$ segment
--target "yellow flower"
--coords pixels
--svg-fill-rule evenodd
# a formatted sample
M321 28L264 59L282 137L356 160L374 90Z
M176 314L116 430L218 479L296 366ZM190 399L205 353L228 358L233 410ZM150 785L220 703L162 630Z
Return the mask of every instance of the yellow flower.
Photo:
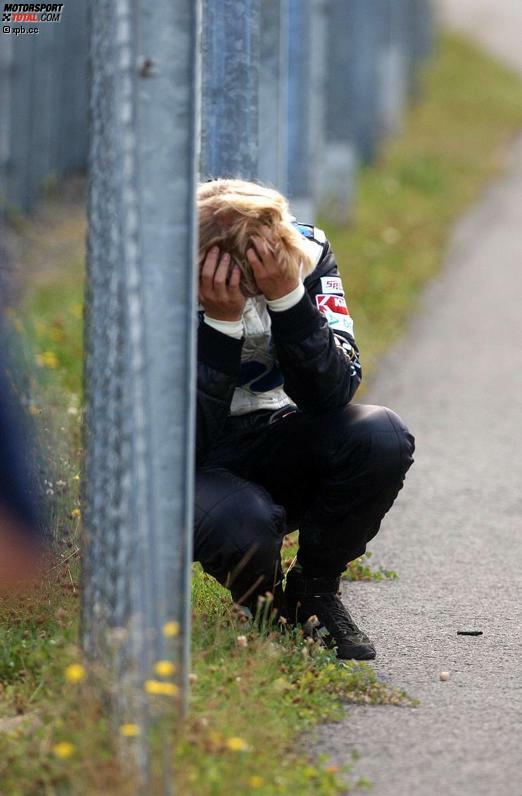
M120 726L120 734L125 737L137 737L140 733L140 729L138 725L134 723L125 723Z
M66 759L71 757L75 750L74 744L66 741L55 744L53 748L54 753L58 758L62 759Z
M180 626L178 622L173 620L166 622L163 626L163 635L166 637L174 637L178 635L180 631Z
M77 474L75 475L74 475L72 480L76 481L80 481L80 476L81 475Z
M229 750L233 751L242 752L248 751L249 747L245 740L239 737L229 737L226 742L226 746Z
M68 682L73 683L79 683L84 679L86 675L85 668L81 664L75 663L70 665L66 667L65 672L65 677Z
M146 680L144 686L144 688L147 693L157 695L176 696L179 691L178 686L172 683L167 683L155 680Z
M81 512L80 508L73 508L71 512L71 516L74 518L78 518L81 516Z
M176 669L175 664L168 660L160 660L155 663L154 668L155 673L159 676L163 677L167 677L173 675Z
M261 787L264 783L264 782L263 778L257 775L252 775L249 780L248 783L250 787L255 789Z
M54 352L51 351L47 351L36 355L36 361L39 366L54 369L58 368L59 364L58 358Z

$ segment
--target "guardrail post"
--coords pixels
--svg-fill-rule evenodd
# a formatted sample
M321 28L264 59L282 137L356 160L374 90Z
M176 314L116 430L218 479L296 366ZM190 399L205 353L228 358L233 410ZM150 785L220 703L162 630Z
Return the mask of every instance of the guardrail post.
M260 0L205 0L203 20L203 97L202 120L201 169L202 179L217 177L239 177L247 180L256 178L258 174L258 118L260 39Z
M331 0L328 11L327 22L327 44L326 51L327 79L325 87L325 144L322 165L324 180L320 187L320 209L329 220L341 224L346 222L351 211L354 198L354 189L358 159L354 129L353 110L353 100L350 84L353 56L353 52L350 48L352 32L348 28L352 24L345 0Z
M151 792L147 730L157 715L144 688L145 680L156 680L154 662L169 659L176 667L171 689L179 688L179 698L166 700L167 712L182 710L186 699L190 635L190 569L192 554L192 505L193 497L196 305L194 268L197 240L195 201L197 169L200 6L197 0L160 0L152 5L145 0L93 0L89 7L91 40L89 233L86 323L86 451L84 503L82 638L88 660L102 662L112 675L116 722L137 723L142 731L136 747L141 778L141 793ZM172 792L172 778L165 761L172 756L165 753L161 766L163 794Z
M379 135L383 137L395 134L400 130L404 116L408 93L408 66L409 28L411 24L411 19L408 7L408 0L382 0L382 38L380 44L378 61L379 67L379 114L378 125Z
M261 29L259 95L259 161L258 176L260 180L286 194L288 104L288 0L263 0L261 7Z
M288 75L288 194L294 214L304 223L313 223L315 219L317 199L320 194L317 181L322 178L320 157L322 152L324 118L325 62L325 45L326 25L324 0L289 0L288 28L289 42Z

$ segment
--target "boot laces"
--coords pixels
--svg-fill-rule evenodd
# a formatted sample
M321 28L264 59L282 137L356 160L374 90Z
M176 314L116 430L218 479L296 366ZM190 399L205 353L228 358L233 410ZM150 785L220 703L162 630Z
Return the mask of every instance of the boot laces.
M339 631L345 635L350 636L355 633L359 634L361 632L350 615L340 599L336 594L324 594L320 596L321 603L324 610L319 617L321 623L325 625L330 632L335 628L336 635Z

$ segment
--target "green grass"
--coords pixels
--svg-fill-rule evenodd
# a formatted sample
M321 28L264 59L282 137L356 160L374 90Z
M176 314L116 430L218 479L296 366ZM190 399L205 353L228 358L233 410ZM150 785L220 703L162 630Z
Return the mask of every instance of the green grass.
M306 644L297 631L291 636L263 635L245 628L227 609L225 595L206 574L197 573L194 588L193 682L190 716L177 734L174 752L180 794L246 794L252 788L260 793L335 794L343 789L338 770L323 760L310 761L294 742L299 733L315 724L318 718L334 720L342 717L342 700L402 704L408 698L378 683L370 666L354 663L340 668L330 653ZM14 666L3 667L3 709L8 715L25 714L27 721L6 733L0 730L0 777L3 795L71 792L75 794L124 794L131 793L115 759L115 739L97 695L88 682L69 683L64 676L65 666L79 659L76 647L75 595L64 594L56 584L46 599L34 598L16 610L3 605L4 625L0 642L11 655ZM73 745L73 753L65 760L55 757L54 746L65 741Z
M111 731L105 711L87 681L75 685L64 680L65 666L78 659L78 476L80 464L82 283L85 223L82 208L49 197L40 214L29 222L16 220L30 284L22 304L13 314L13 323L23 334L25 357L32 366L29 405L53 468L47 486L53 509L53 528L61 557L53 573L37 593L0 605L0 791L7 796L31 796L64 793L122 795L130 792L115 757L117 731ZM422 101L408 115L404 133L384 150L378 164L361 174L356 222L341 228L323 221L347 284L364 366L370 372L382 352L403 328L421 287L440 267L450 226L490 178L499 172L505 147L522 122L522 84L515 76L460 39L447 37L428 72ZM343 700L396 703L406 698L378 683L371 667L361 663L340 668L329 653L307 645L297 632L287 636L258 634L248 629L231 613L228 594L196 566L193 587L193 680L190 718L181 727L173 750L180 794L294 794L335 794L344 791L343 776L322 760L309 760L298 737L318 722L341 717ZM348 574L350 580L392 578L396 574L373 568L365 558L353 563ZM73 745L69 758L56 757L55 744L66 741ZM288 559L295 553L295 538L289 538L284 551ZM27 717L20 724L11 720L16 716Z

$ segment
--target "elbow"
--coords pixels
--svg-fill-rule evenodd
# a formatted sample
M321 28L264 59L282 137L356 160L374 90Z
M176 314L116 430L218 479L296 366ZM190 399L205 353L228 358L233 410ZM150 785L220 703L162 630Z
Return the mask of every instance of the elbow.
M361 381L358 375L351 375L351 376L337 385L335 390L333 390L324 408L326 410L341 408L350 403L354 397Z
M352 375L349 382L347 393L347 397L345 403L351 402L357 391L360 385L361 381L361 377L358 375Z

